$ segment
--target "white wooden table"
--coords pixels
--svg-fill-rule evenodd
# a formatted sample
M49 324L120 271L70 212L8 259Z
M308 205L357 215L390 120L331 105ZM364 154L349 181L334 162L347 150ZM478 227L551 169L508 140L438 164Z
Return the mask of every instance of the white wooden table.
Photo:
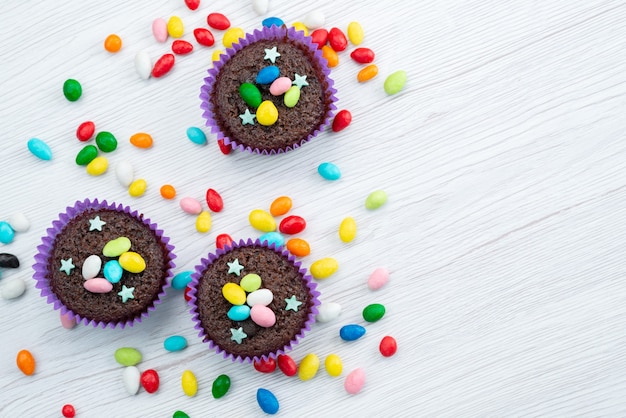
M258 16L247 1L204 1L196 13L186 9L183 0L2 2L0 103L0 221L22 211L32 226L0 249L21 259L18 270L2 269L0 283L19 277L27 282L27 291L20 299L0 302L0 417L59 417L64 403L74 404L78 417L169 417L179 409L193 417L263 416L254 398L258 387L270 389L281 402L279 416L624 416L626 412L626 267L624 241L626 234L626 3L619 1L428 1L292 2L271 0L268 15ZM167 232L176 248L176 272L190 270L215 247L215 236L225 231L236 239L259 236L246 220L249 212L284 194L295 200L292 212L307 219L306 237L313 250L303 261L306 267L321 257L334 256L340 264L338 272L319 284L323 301L337 301L344 307L339 320L316 326L291 354L298 361L308 353L341 355L344 375L332 379L323 369L310 381L258 373L252 366L223 360L198 339L181 292L172 290L150 319L130 329L61 328L58 313L40 297L32 279L33 256L45 230L66 206L88 197L117 201L145 213ZM179 15L188 29L184 38L195 42L191 33L213 10L225 13L234 25L250 31L272 14L291 24L316 8L325 13L327 28L359 21L367 34L363 45L374 49L380 75L364 85L356 82L358 68L345 51L333 72L340 108L352 111L353 125L338 134L327 131L299 150L273 157L237 153L222 156L210 134L208 146L196 146L184 136L188 126L204 126L197 96L213 50L199 47L189 56L180 57L173 71L162 79L140 80L133 67L134 54L143 49L155 59L170 48L153 40L150 27L154 18ZM148 183L146 195L135 199L118 183L112 170L97 178L73 163L81 145L73 134L83 120L94 120L97 129L114 132L121 144L109 157L111 165L127 159ZM180 196L202 199L209 186L222 193L225 210L213 216L213 227L206 235L195 231L194 218L159 196L160 185L174 183ZM156 368L162 378L158 393L126 394L113 352L123 346L135 347L144 354L140 369ZM359 340L348 344L339 338L338 329L346 323L362 323L361 310L372 301L385 304L388 313ZM405 69L410 78L403 92L390 97L381 89L386 74ZM368 379L361 393L349 396L342 387L346 373L364 367ZM38 160L27 151L26 142L34 136L46 141L55 153L51 162ZM358 239L345 245L337 237L338 223L348 215L358 220ZM38 359L36 374L26 377L15 366L15 355L26 347ZM389 284L375 293L366 287L367 276L379 266L392 272ZM222 372L232 377L231 391L221 400L212 399L210 384ZM78 103L67 102L61 92L66 78L77 78L85 91ZM180 376L189 368L199 379L198 395L189 399L180 388ZM168 353L162 348L165 337L176 334L186 336L190 346L180 353ZM343 172L336 183L322 179L315 169L323 161L335 162ZM383 335L393 335L400 345L396 356L384 359L376 349ZM384 188L390 201L375 212L363 208L367 194ZM156 141L150 150L137 149L128 142L131 133L149 131ZM109 33L118 33L125 43L119 54L109 54L101 46Z

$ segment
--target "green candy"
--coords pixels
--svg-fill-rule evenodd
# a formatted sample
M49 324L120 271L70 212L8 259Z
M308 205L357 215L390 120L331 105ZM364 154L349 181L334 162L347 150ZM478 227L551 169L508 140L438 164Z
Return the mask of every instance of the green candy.
M246 82L240 85L239 92L242 98L246 103L248 105L254 108L256 108L261 104L262 100L262 96L259 90L254 84Z
M299 100L300 96L300 88L297 86L291 86L284 95L284 105L289 108L291 108L295 107Z
M77 101L81 97L82 93L82 86L77 80L73 79L67 79L63 85L63 92L66 99L72 102Z
M364 308L362 314L365 321L370 322L375 322L379 320L384 316L385 312L385 307L381 304L375 303L369 305Z
M262 281L260 276L253 273L251 273L246 275L242 278L240 282L240 286L247 292L252 292L259 289L261 287Z
M138 364L142 359L142 355L137 349L130 347L123 347L116 350L114 356L116 361L123 366L134 366Z
M77 165L84 166L89 164L93 159L97 157L98 153L98 149L93 145L87 145L81 149L78 153L75 160Z
M176 411L175 411L172 418L189 418L189 415L182 411L178 410Z
M214 398L217 399L223 397L228 391L230 387L231 382L229 376L222 374L217 377L214 381L212 385L212 393Z
M369 194L365 202L365 207L370 210L373 210L377 209L384 204L387 200L387 195L385 191L381 190L377 190Z
M126 252L130 250L131 242L129 238L125 237L120 237L113 240L108 241L105 245L102 251L103 255L107 257L117 257Z
M112 133L106 131L102 131L97 134L96 139L96 143L99 149L104 152L110 152L114 151L117 147L117 141L115 137Z
M399 70L389 75L386 79L384 83L384 89L387 94L390 95L396 94L402 90L407 80L407 73L403 70Z

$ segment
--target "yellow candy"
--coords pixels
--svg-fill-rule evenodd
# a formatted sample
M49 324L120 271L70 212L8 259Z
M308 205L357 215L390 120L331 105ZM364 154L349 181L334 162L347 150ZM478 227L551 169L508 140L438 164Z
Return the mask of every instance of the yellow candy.
M108 165L108 161L106 157L100 156L95 158L87 165L86 169L87 173L93 176L97 176L101 175L107 171Z
M249 217L249 222L252 227L260 231L265 232L272 232L276 230L276 223L275 219L271 215L271 214L261 209L255 209L250 212Z
M194 374L189 370L185 370L182 375L181 380L182 389L187 396L191 397L195 396L197 392L198 386L197 380Z
M211 214L207 211L203 211L197 216L195 226L196 224L196 230L201 233L205 233L209 231L211 227L212 223Z
M336 377L341 375L342 371L342 362L340 357L336 354L329 354L325 360L325 368L327 372L330 376Z
M131 251L127 251L120 255L118 261L123 269L131 273L140 273L144 271L146 267L145 261L141 255L135 252Z
M242 287L235 283L229 282L222 287L222 293L225 299L233 305L243 305L246 301L246 293Z
M316 279L326 279L338 270L338 263L336 259L330 257L326 257L318 260L311 264L310 268L310 272L312 276Z
M299 22L295 22L291 25L298 31L300 31L304 32L304 36L308 36L309 35L307 27L304 24L304 23L297 21Z
M245 36L243 29L236 27L231 27L224 33L223 38L223 45L227 48L231 48L234 43L238 43L239 39L243 39Z
M317 355L309 352L302 360L298 368L298 376L301 380L306 381L312 379L316 375L320 365L320 361Z
M339 229L339 236L341 240L346 243L350 242L354 239L356 235L357 229L356 221L351 217L347 217L342 220Z
M128 191L130 196L137 197L142 196L145 192L147 187L147 183L146 180L142 179L137 179L130 184Z
M364 35L363 28L358 22L354 21L349 23L347 31L348 37L353 45L359 45L363 41Z
M273 102L269 100L266 100L261 103L257 109L256 114L256 118L259 124L266 126L271 126L277 121L278 117L278 111L276 107Z
M184 26L183 22L181 18L177 16L171 16L167 23L167 30L169 35L174 38L179 38L183 36L184 32Z
M217 49L213 51L212 56L212 60L213 62L221 60L220 59L220 55L224 53L222 52L224 51Z

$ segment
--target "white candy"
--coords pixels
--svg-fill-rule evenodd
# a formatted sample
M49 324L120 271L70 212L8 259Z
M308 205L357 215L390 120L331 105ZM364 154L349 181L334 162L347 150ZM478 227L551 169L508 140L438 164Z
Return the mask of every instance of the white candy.
M133 167L131 163L127 161L121 161L116 164L115 171L116 176L119 182L123 187L128 188L134 179L134 171Z
M304 17L302 21L307 28L312 29L316 29L324 26L325 22L325 16L320 10L310 12Z
M246 301L247 305L251 307L258 304L265 306L268 306L272 302L273 298L273 293L269 289L263 288L264 289L259 289L248 294Z
M88 256L83 263L82 268L82 275L85 280L93 279L98 275L102 266L102 262L101 258L97 255L93 255Z
M263 15L266 14L269 8L269 0L253 0L252 3L253 10L259 15Z
M129 366L124 368L122 376L123 383L126 390L130 395L134 395L138 392L140 384L140 380L141 374L139 370L136 366Z
M326 302L321 304L318 308L318 313L315 319L319 322L329 322L335 319L340 315L342 307L338 303L332 302Z
M13 230L17 232L23 232L27 231L30 227L30 223L23 213L15 213L10 217L8 222Z
M134 59L134 63L136 71L140 77L145 80L149 79L151 75L152 69L152 64L151 59L148 53L144 51L139 51L136 55Z
M26 289L26 285L23 279L16 278L10 279L5 281L0 289L0 296L4 299L14 299L22 295Z

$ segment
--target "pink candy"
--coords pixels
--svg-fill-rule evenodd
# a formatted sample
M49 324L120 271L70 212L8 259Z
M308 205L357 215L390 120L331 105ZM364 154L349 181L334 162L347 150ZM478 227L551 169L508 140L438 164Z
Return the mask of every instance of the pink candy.
M202 213L202 204L196 199L189 197L185 197L180 200L179 204L182 210L187 213L196 215Z
M347 392L351 394L355 394L359 393L364 385L365 381L365 371L361 368L357 368L348 374L344 382L344 387Z
M292 80L287 77L280 77L274 80L270 86L270 93L275 96L278 96L288 91L292 84Z
M76 324L76 323L75 319L70 317L68 313L64 314L61 314L60 317L61 325L66 329L72 329Z
M112 283L107 280L103 278L91 278L93 279L86 280L83 284L85 289L93 293L107 293L111 291L113 287Z
M368 286L371 290L378 290L388 282L389 278L389 273L386 269L381 267L376 269L369 277L367 282Z
M158 42L162 43L166 41L168 37L167 22L162 18L158 18L153 21L152 25L152 29L153 35Z
M258 325L266 328L270 327L274 325L276 321L276 317L273 311L269 308L260 304L252 306L250 313L250 318Z

